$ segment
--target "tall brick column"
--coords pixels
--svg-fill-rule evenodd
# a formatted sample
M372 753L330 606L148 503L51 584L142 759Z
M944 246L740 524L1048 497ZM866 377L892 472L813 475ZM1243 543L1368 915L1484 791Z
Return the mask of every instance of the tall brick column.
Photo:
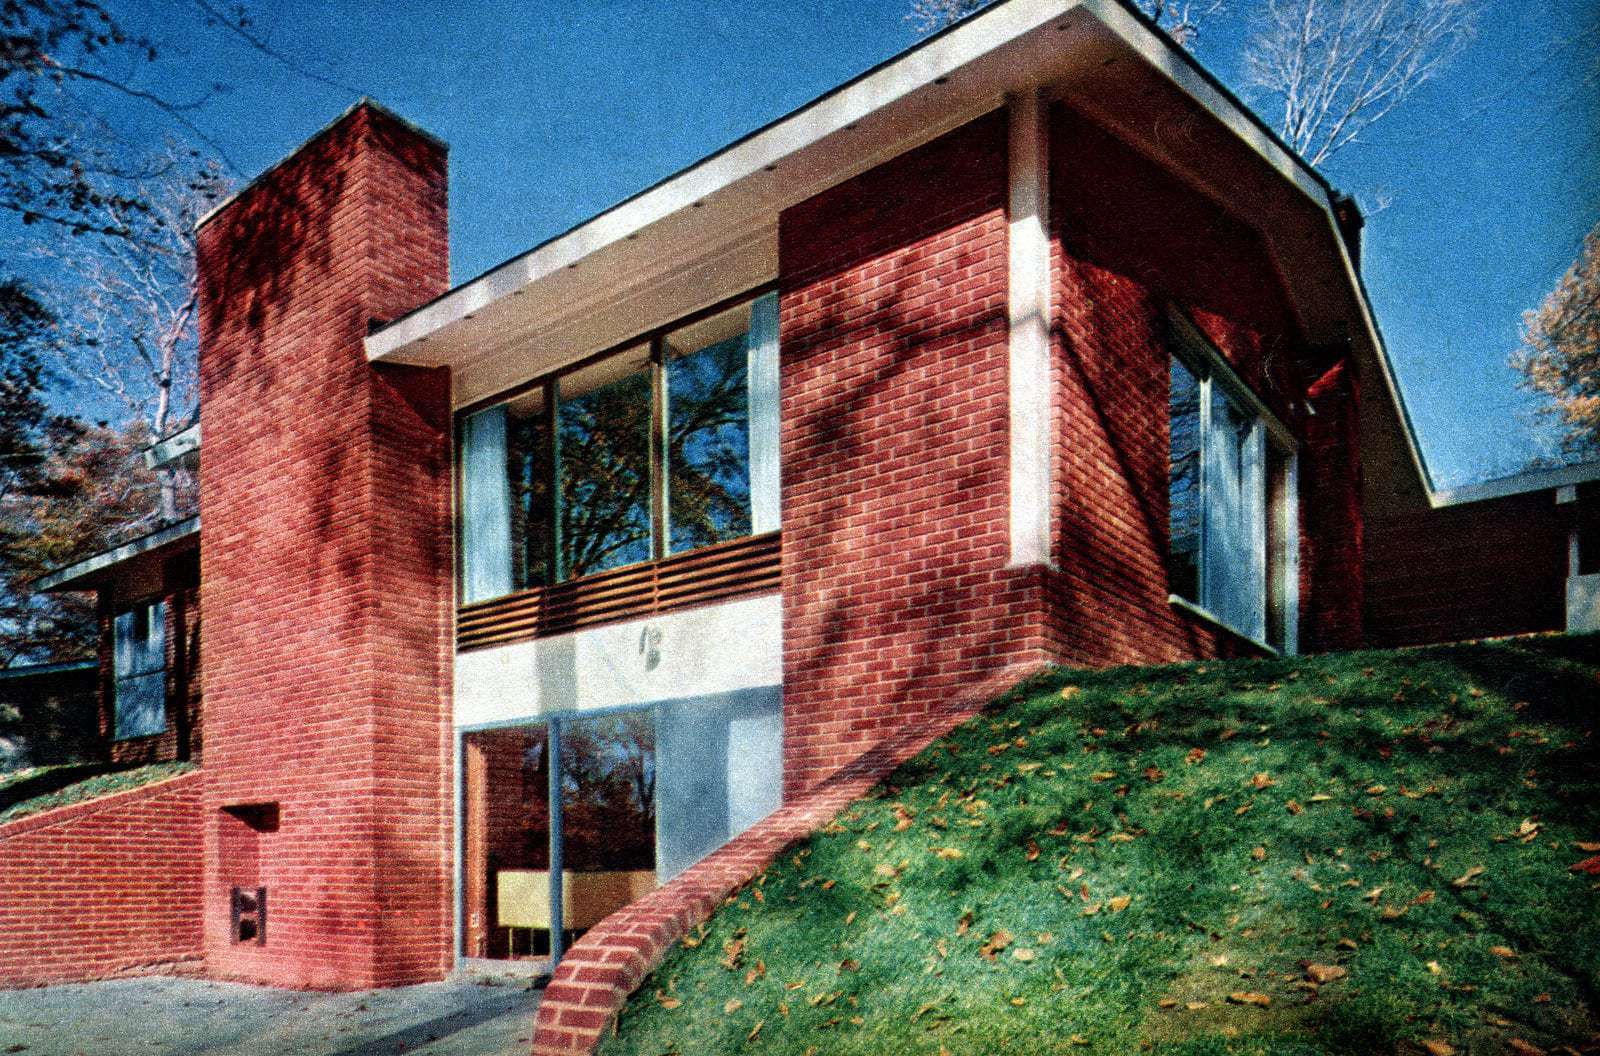
M450 964L449 688L451 679L450 409L448 372L369 365L361 342L372 322L390 319L447 289L446 154L444 145L363 101L208 219L200 229L201 381L205 452L202 474L202 599L206 613L205 952L211 974L278 985L350 988L438 979ZM267 888L265 943L232 941L229 888Z

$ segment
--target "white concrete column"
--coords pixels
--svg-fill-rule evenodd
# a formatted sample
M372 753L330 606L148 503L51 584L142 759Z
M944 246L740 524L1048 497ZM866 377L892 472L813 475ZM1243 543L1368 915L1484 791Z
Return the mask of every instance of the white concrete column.
M1054 389L1051 359L1051 286L1049 216L1048 103L1039 88L1008 98L1009 132L1009 396L1010 418L1010 564L1015 565L1050 564L1050 536L1052 505L1051 470Z

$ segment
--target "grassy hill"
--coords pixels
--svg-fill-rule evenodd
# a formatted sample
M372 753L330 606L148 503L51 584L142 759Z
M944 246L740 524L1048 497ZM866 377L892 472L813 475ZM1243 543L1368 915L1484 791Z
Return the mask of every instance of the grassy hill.
M1064 670L1020 688L910 762L725 904L706 927L675 949L625 1008L604 1053L981 1054L1021 1053L1304 1054L1600 1052L1600 896L1600 836L1600 637L1551 637L1420 650L1085 672Z

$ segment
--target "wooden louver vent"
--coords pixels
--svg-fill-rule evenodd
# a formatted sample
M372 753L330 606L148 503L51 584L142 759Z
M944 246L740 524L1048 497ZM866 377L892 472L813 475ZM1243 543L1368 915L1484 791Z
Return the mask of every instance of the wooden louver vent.
M780 589L780 533L774 532L721 543L658 561L636 565L460 607L457 625L457 647L466 649L549 636L593 626L649 616L712 602L774 591Z

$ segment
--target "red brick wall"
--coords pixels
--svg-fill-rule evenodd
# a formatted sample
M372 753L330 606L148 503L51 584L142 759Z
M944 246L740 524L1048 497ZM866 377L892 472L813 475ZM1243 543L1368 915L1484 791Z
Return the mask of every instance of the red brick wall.
M201 884L201 774L191 773L135 790L17 820L0 827L0 987L18 987L172 969L197 960L201 950L199 899Z
M207 613L205 954L212 974L283 985L338 988L396 984L440 977L450 964L449 686L452 563L449 518L450 415L446 372L368 365L361 342L372 321L390 319L443 291L447 283L445 148L364 103L245 191L199 231L202 407L207 449L202 465L201 595ZM230 944L223 839L227 806L277 803L279 827L257 833L252 845L259 882L269 888L268 942L263 946Z
M967 682L1010 663L1043 656L1036 572L1009 571L1006 153L1005 114L996 112L785 212L780 219L784 551L783 564L786 796L810 786L907 719L927 713Z
M1183 307L1245 380L1292 429L1299 425L1291 402L1300 372L1298 339L1276 271L1255 232L1082 117L1058 105L1051 113L1051 214L1054 254L1058 414L1054 469L1059 513L1054 543L1061 571L1049 577L1051 647L1065 662L1090 665L1163 662L1199 656L1253 654L1253 647L1168 604L1169 535L1168 474L1169 457L1167 303ZM1340 492L1332 510L1316 505L1323 497L1302 487L1301 520L1324 532L1359 538L1359 508ZM1359 562L1338 564L1330 559L1311 564L1316 572L1303 585L1302 600L1312 605L1359 582ZM1318 479L1317 453L1301 448L1301 478ZM1329 644L1318 632L1307 635L1303 624L1302 647Z
M1367 526L1367 619L1373 646L1387 647L1564 629L1569 514L1556 504L1552 489L1515 496L1373 519Z

